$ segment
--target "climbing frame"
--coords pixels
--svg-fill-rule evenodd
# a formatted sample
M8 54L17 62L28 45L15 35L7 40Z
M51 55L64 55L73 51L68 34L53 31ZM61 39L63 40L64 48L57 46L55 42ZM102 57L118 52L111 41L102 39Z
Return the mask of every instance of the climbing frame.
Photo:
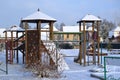
M26 40L27 44L26 42L27 47L26 50L27 50L26 55L26 61L29 65L30 64L34 63L38 61L40 57L39 50L39 34L38 36L39 31L37 30L27 30L27 31L26 35L27 34L26 38L27 36Z

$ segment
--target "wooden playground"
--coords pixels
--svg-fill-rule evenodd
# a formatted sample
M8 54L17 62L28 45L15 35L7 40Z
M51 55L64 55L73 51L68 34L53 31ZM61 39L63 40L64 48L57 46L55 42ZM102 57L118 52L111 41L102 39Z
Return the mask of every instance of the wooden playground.
M38 62L42 64L46 63L49 65L53 65L57 66L57 69L60 70L64 70L65 67L63 66L67 66L63 57L59 51L58 52L57 47L55 43L64 42L64 40L56 40L55 35L56 35L75 34L79 36L77 40L75 41L70 40L70 41L67 42L77 42L77 44L79 47L79 51L78 56L74 61L82 65L86 66L89 60L87 60L89 57L90 56L92 56L92 63L95 64L100 64L100 56L103 56L107 54L103 54L101 55L99 48L99 42L100 44L99 35L99 24L101 21L100 19L92 15L87 15L87 17L92 16L93 16L93 19L86 18L86 16L81 20L76 23L79 23L79 32L54 32L53 29L53 25L55 21L56 23L56 19L50 17L46 15L42 13L38 10L37 12L22 19L21 22L21 23L25 23L25 29L21 30L8 30L4 31L5 35L6 47L6 59L7 63L13 64L14 62L14 57L16 60L18 64L19 62L19 50L23 55L23 63L28 66L33 66L38 63ZM85 27L86 23L90 23L92 26L92 32L91 30L92 36L89 36L88 32L85 29ZM49 39L45 40L42 40L41 35L42 31L43 32L49 33ZM36 29L27 29L28 27L27 23L32 23L36 24ZM49 30L42 30L41 25L42 24L43 24L46 23L49 25ZM93 42L93 47L92 52L87 49L87 44ZM9 32L11 33L11 37L9 39L7 35L8 31ZM17 34L16 35L16 37L13 37L13 33ZM81 25L83 25L83 29L82 31ZM18 37L19 34L23 34L22 35ZM38 15L37 17L33 17L36 15ZM86 60L86 56L88 56L88 57ZM43 15L41 18L41 15L41 14ZM95 28L97 29L95 32ZM45 18L42 18L42 17L46 17Z
M57 70L64 70L65 66L64 68L63 65L66 66L67 66L67 65L64 60L61 54L57 51L56 46L53 41L54 37L53 39L53 24L56 20L54 18L48 17L48 16L42 13L38 10L35 14L39 15L43 14L45 18L46 16L49 18L47 19L41 19L41 16L38 16L39 19L34 18L30 19L30 18L35 15L34 14L22 19L21 22L25 24L25 30L8 30L4 31L5 35L6 47L6 59L7 63L13 64L14 62L14 57L16 60L18 64L19 62L19 50L23 55L22 59L24 64L29 67L30 66L35 66L37 63L50 65L58 67L57 68ZM41 35L42 31L43 32L49 33L49 40L42 40ZM33 23L37 25L36 29L27 29L28 26L26 24L28 24L29 23ZM41 24L43 23L47 23L49 26L49 30L42 30L41 28ZM10 32L11 33L11 37L8 38L7 36L8 34L6 33ZM13 37L13 33L17 34L16 35L16 37ZM18 37L19 34L23 34L22 35Z

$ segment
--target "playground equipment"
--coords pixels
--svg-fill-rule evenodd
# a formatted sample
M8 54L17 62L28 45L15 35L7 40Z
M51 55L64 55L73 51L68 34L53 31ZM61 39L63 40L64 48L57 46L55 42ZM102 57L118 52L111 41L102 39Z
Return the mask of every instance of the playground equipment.
M18 37L11 42L13 42L19 45L15 46L14 47L12 43L12 50L10 51L21 51L23 54L23 64L24 62L24 58L25 60L25 64L28 66L33 66L39 62L41 64L53 65L53 66L55 65L56 66L58 71L61 71L65 69L68 69L68 67L65 61L64 60L63 56L61 55L59 51L57 51L56 46L53 41L54 37L53 39L53 23L57 20L55 19L50 17L44 14L38 10L37 12L27 17L22 19L21 22L21 23L25 23L25 30L23 32L24 34L19 37ZM27 23L36 23L36 29L27 29L28 27ZM49 34L49 38L45 40L42 40L42 32L50 33ZM41 25L43 23L48 23L49 27L47 30L42 30ZM12 56L11 61L12 62L13 62L13 58ZM9 49L6 48L7 52ZM17 62L19 62L18 59L17 57ZM14 38L10 39L13 40L13 39ZM12 54L13 57L14 56L13 54ZM18 52L17 55L19 54ZM7 59L9 58L8 56ZM8 55L8 52L7 53Z
M79 52L78 59L77 57L76 62L80 62L81 65L82 63L82 58L83 60L84 67L86 65L87 61L86 56L88 55L89 56L93 55L91 56L93 56L93 62L92 60L93 64L94 64L98 63L99 65L100 61L99 58L100 60L99 55L100 57L99 48L99 41L100 43L99 38L99 22L102 20L100 19L95 16L89 14L84 17L84 18L77 22L78 24L79 22L79 31L84 33L83 34L83 35L80 36L80 40L83 41L80 45L79 49L80 51ZM93 54L91 54L89 55L89 53L87 53L87 49L86 45L89 40L87 40L88 37L85 29L86 23L87 23L91 24L92 28L92 36L91 40L93 43ZM82 32L81 25L83 25L83 30ZM95 31L95 26L97 29L97 31ZM96 55L98 57L96 61ZM97 47L97 53L96 50L96 45Z
M17 48L15 53L15 47L18 47L18 45L19 45L20 48L20 45L19 44L21 44L23 40L24 41L24 32L26 32L24 30L6 30L4 32L5 33L6 55L7 55L6 61L7 61L7 63L10 63L11 64L13 63L13 59L16 56L16 61L17 61L17 64L19 62L19 59L18 59L18 49ZM20 36L19 36L20 33ZM18 44L18 43L20 43ZM9 36L8 36L9 35ZM24 55L24 54L23 55Z

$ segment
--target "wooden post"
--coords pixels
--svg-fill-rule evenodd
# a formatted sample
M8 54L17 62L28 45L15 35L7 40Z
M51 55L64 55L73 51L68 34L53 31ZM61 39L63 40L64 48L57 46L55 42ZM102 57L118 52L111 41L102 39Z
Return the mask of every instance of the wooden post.
M7 31L5 31L5 43L7 40Z
M41 59L42 55L41 57L42 53L41 49L42 51L41 44L41 21L38 21L37 26L38 30L39 42L39 47L38 45L39 49L38 47L39 50L38 55L38 59L40 60L40 64L42 61L42 57Z
M18 57L18 50L17 48L16 56L17 64L19 62ZM18 38L18 31L16 34L16 38ZM20 41L17 41L16 45L18 46L18 42Z
M53 22L49 22L49 38L50 38L50 40L53 40ZM53 60L50 58L50 65L52 65L54 63ZM57 60L57 59L56 59ZM56 62L57 62L57 61Z
M49 33L50 32L49 36L50 40L53 40L53 22L50 22L49 25L49 31L50 29Z
M83 21L83 30L84 42L83 46L84 50L83 52L84 56L84 67L86 64L86 36L85 25L85 21Z
M24 65L25 53L25 49L23 49L23 63ZM26 34L24 33L26 32L22 32L22 35ZM23 37L22 40L23 41L26 39ZM18 32L17 35L18 37ZM18 43L17 44L18 46Z
M95 57L96 57L95 55L96 55L96 52L95 52L95 42L94 42L94 39L93 40L92 42L93 42L93 64L95 64L96 60L95 60ZM94 31L95 29L94 29L94 21L92 22L92 36L94 35ZM94 37L93 38L94 38Z
M11 48L10 52L11 50L11 52L10 56L11 54L11 63L13 63L13 31L11 31L11 46L10 44Z
M79 34L79 41L80 39L79 48L79 53L80 65L82 64L82 53L83 55L82 50L82 44L81 40L82 42L81 38L81 34ZM79 24L79 32L81 32L81 21Z
M98 65L100 62L100 58L99 47L100 49L99 45L100 41L99 36L99 22L97 20L97 38L98 36L97 42L98 54ZM101 52L101 54L102 54L102 53Z
M29 61L27 60L29 59L28 56L28 50L27 52L28 48L27 43L28 45L27 38L27 29L28 25L27 27L27 22L25 22L25 50L26 54L25 59L26 61L25 62L27 65Z

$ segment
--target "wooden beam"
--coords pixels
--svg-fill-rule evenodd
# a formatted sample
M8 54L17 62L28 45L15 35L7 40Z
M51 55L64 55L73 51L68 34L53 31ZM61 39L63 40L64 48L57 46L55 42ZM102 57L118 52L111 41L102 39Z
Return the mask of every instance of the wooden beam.
M28 48L27 43L28 45L27 38L27 29L28 25L27 27L27 22L25 22L25 51L26 53L25 60L26 58L25 62L27 65L29 61L27 60L29 59L28 56L28 50L27 52Z
M84 67L86 64L86 37L85 24L85 20L83 23L83 30L84 42L83 46L84 50L83 52L84 56Z
M95 46L94 37L91 38L93 38L93 63L94 65L96 61L95 52L95 48L96 50ZM92 22L92 37L94 35L94 29L95 25L94 27L95 23L94 25L95 22Z
M41 21L38 21L37 26L39 32L38 37L39 35L39 47L38 45L39 49L38 47L39 50L38 55L38 59L40 60L40 64L42 62L42 58L41 54L42 56L41 47L42 49L41 44Z
M82 50L82 42L80 42L79 45L79 53L80 65L82 65L82 53L83 55ZM79 32L83 31L81 29L81 23L79 23ZM82 39L80 34L79 36L79 40L81 40Z
M17 64L19 62L18 59L18 50L17 48L16 56ZM18 32L16 32L16 38L18 38ZM17 41L16 46L18 46L19 41Z
M12 59L11 62L12 64L13 62L13 31L11 31L11 45L10 45L12 49L11 50L11 54L10 54Z
M50 32L49 37L50 35L50 40L53 40L53 22L49 22L49 25L50 29L49 27Z
M99 46L100 41L99 32L99 22L97 20L97 35L98 37L97 42L98 54L98 64L100 64L100 55L99 51L100 47Z

